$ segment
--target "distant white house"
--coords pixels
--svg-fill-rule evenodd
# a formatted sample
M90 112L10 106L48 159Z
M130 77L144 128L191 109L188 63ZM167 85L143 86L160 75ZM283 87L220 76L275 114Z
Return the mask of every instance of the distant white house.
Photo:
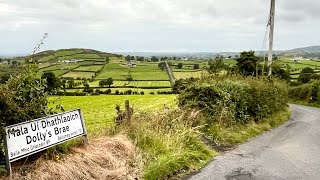
M294 62L298 63L303 60L303 58L301 57L294 57L293 59L293 63Z

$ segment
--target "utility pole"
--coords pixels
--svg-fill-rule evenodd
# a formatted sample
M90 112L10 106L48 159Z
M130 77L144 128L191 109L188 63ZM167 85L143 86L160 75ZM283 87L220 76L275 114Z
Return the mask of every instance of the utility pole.
M269 78L272 74L272 68L273 52L273 46L274 30L275 14L275 0L271 0L271 2L270 17L268 25L270 26L269 41L269 48L268 61L268 65L269 69L268 74Z

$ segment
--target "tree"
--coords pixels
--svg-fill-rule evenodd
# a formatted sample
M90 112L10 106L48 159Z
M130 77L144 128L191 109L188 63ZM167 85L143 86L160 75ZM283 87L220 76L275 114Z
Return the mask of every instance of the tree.
M12 65L16 65L18 62L14 60L13 62L12 60Z
M99 85L100 87L104 87L106 84L106 80L101 80L100 82L99 80Z
M278 66L276 66L274 65L272 69L273 73L273 76L278 77L276 78L282 79L288 81L291 79L290 73L287 71Z
M163 71L166 65L165 66L165 62L161 62L158 64L158 68L159 68Z
M298 78L298 82L306 83L310 82L311 78L311 74L303 73L305 74L301 74Z
M224 69L225 64L223 62L222 58L218 57L217 56L214 60L210 60L208 64L209 64L208 72L211 74L217 74L223 69Z
M109 89L112 84L113 86L113 79L111 77L107 79L105 84L109 86Z
M53 72L45 72L41 77L41 79L46 79L46 84L47 86L45 90L47 92L51 92L56 88L58 83L56 78Z
M159 60L157 57L153 56L151 57L151 61L156 62L160 61Z
M277 55L275 54L273 54L272 57L273 60L278 60L279 59Z
M302 69L301 73L310 73L310 74L314 73L314 70L312 68L308 67L307 67L303 69Z
M200 68L199 64L195 64L193 67L194 70L195 68L195 70Z
M75 80L70 80L66 83L68 83L68 87L71 88L73 88L75 84L74 81Z
M175 67L178 69L182 69L183 65L182 63L177 63L179 64Z
M88 83L86 83L84 84L84 88L83 92L88 92L89 93L93 92L93 91L92 87L91 89Z
M129 62L131 60L131 56L129 55L128 54L125 58L125 60Z
M253 51L245 51L240 54L240 58L237 59L237 66L240 72L238 72L244 76L252 76L256 74L257 63L259 59L259 58L254 55L255 52Z

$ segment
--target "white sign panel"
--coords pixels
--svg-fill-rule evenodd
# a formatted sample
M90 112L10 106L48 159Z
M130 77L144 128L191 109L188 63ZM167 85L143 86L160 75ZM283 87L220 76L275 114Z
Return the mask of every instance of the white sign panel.
M85 126L83 120L82 115L80 110L74 110L68 112L26 122L6 127L5 129L6 133L6 137L8 152L7 156L11 162L29 155L38 152L76 137L81 136L86 134Z

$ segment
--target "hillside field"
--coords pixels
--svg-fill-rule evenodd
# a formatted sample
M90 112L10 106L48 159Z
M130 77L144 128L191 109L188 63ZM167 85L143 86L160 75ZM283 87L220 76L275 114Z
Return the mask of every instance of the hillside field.
M106 128L110 127L110 125L114 123L114 119L116 115L116 111L115 107L117 104L120 105L122 110L124 110L124 101L129 100L131 105L134 109L135 112L154 112L165 107L175 108L177 107L175 95L157 95L149 96L133 95L129 96L121 95L110 95L106 96L80 96L82 97L67 96L61 97L53 96L48 100L55 101L55 104L51 104L52 108L56 106L54 105L61 104L66 111L80 108L82 110L89 135L93 135L94 136L102 134Z

